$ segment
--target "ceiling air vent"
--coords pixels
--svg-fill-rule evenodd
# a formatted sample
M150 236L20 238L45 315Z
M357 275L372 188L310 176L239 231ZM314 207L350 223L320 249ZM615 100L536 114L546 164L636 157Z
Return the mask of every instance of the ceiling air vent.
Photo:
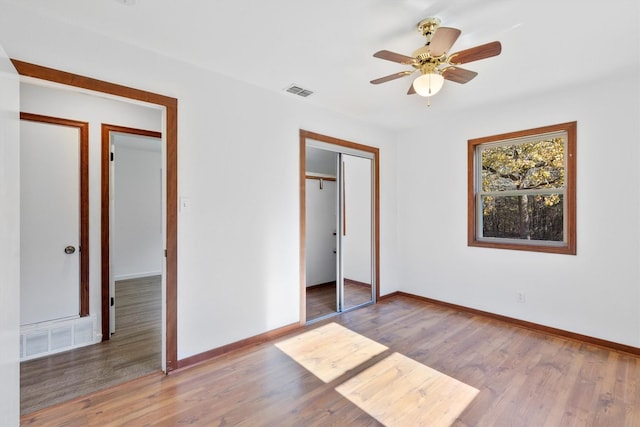
M313 91L306 89L303 88L294 84L293 84L286 88L285 87L285 91L302 97L307 97L312 94L313 94Z

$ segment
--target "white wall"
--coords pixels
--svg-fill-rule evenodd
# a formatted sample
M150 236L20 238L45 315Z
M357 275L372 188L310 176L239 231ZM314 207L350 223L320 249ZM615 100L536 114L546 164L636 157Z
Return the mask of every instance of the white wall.
M21 8L7 5L7 13L0 16L0 43L5 44L10 57L147 90L178 98L178 182L180 196L190 198L191 210L178 216L178 355L180 359L280 327L299 322L299 128L381 148L381 293L385 294L397 290L396 270L394 265L396 212L395 157L394 135L388 131L314 106L303 99L280 91L270 92L93 34L79 33L73 27L56 24L39 15L27 15Z
M161 158L160 139L119 133L113 133L112 140L115 146L114 184L115 226L113 232L114 245L112 262L114 279L118 280L162 274L163 243L162 238L161 171L162 162Z
M400 254L401 290L424 296L633 346L640 346L640 279L639 270L640 248L639 140L640 88L637 69L617 72L610 80L596 82L598 89L595 93L591 86L567 88L526 100L512 100L499 107L493 106L452 116L438 116L436 108L432 108L432 120L439 124L404 133L398 146L398 225ZM565 122L578 121L577 158L577 256L467 247L467 139ZM517 303L515 294L520 291L525 292L526 303Z
M337 187L335 181L324 181L322 190L318 179L306 179L306 231L305 235L306 281L306 287L336 281L336 256L335 252L337 244L335 235L337 222ZM306 173L319 174L336 178L337 153L312 147L306 147Z
M90 315L96 315L97 325L101 324L101 217L100 167L101 151L101 124L105 123L155 131L161 131L162 121L162 112L158 109L71 91L29 83L20 83L21 111L89 122L89 246L90 260L89 264L90 302ZM96 338L100 338L98 329Z
M320 181L316 179L306 179L306 224L305 245L306 271L306 287L336 281L336 220L337 204L336 181L323 181L323 188L320 190Z
M0 224L0 300L0 370L3 376L0 391L0 426L19 426L19 326L20 314L19 310L20 280L20 209L19 128L19 79L0 44Z
M337 163L337 156L336 152L331 151L309 146L306 146L306 171L312 173L328 175L328 176L335 177L337 173L336 171Z
M314 107L288 94L269 92L207 73L186 69L178 97L180 102L179 147L179 183L181 196L191 198L192 211L179 216L178 338L179 358L184 357L299 321L299 169L299 128L382 148L381 157L394 150L390 133ZM384 162L381 198L392 197L395 190L393 164ZM393 265L382 258L382 293L392 291L396 285ZM384 213L381 234L394 233L395 213ZM222 325L226 327L212 329L204 325Z

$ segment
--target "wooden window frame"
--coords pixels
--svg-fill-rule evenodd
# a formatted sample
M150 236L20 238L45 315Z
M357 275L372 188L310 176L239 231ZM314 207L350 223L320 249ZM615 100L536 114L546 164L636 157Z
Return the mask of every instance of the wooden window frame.
M576 242L576 157L577 121L524 130L468 140L468 246L564 254L576 255L577 251ZM480 184L477 179L477 154L480 146L512 140L531 139L558 132L566 132L567 138L566 144L565 163L564 217L565 227L564 239L561 245L557 242L531 241L524 240L520 242L513 239L507 239L503 242L498 238L485 239L479 236L480 228L480 221L477 216L478 210L478 188Z

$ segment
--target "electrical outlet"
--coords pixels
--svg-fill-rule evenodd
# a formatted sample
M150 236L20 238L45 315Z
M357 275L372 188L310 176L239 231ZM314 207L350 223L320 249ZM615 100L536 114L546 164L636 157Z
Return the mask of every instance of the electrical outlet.
M526 301L526 296L524 291L518 291L516 296L518 304L519 303L525 303Z

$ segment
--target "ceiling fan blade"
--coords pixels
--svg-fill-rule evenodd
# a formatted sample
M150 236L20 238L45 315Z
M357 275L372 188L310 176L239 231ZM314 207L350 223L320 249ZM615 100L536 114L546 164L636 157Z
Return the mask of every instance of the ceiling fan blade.
M404 71L393 74L376 79L375 79L369 82L373 84L378 84L393 80L412 74L412 73L417 70L412 70L408 71Z
M400 54L386 50L382 50L377 52L373 55L374 57L398 63L410 65L414 63L414 58L412 57Z
M476 77L478 73L476 72L454 66L452 66L444 69L441 73L444 78L451 81L462 84L466 83Z
M416 92L412 82L409 89L408 88L407 95L411 95L416 94Z
M461 30L453 28L447 27L439 27L435 32L433 36L429 45L429 51L432 57L439 57L444 54L448 52L461 34Z
M471 48L451 54L448 60L448 62L454 65L467 63L499 55L501 52L501 44L498 40L493 42Z

